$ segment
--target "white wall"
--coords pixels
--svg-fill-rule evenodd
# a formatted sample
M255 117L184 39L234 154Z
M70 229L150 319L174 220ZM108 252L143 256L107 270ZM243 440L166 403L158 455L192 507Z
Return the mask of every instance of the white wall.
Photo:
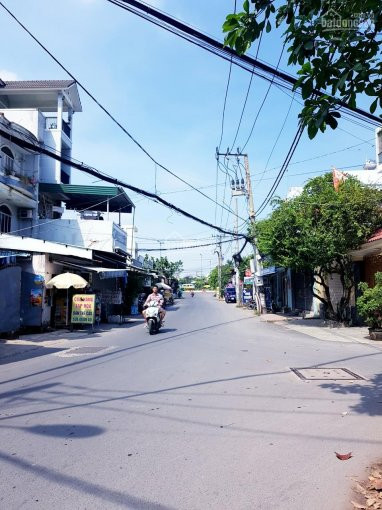
M120 247L126 251L126 239L125 232L116 225L113 221L70 219L61 219L52 221L48 219L39 220L39 226L36 230L35 237L46 240L98 250L113 252L117 236L123 241Z
M4 113L5 116L9 121L14 122L22 126L31 132L35 136L40 140L42 140L43 131L39 131L40 125L41 120L40 119L41 114L38 110L34 109L1 109L0 112Z
M61 183L61 163L47 156L43 155L42 154L40 162L40 182L49 183ZM61 142L61 132L57 130L45 130L43 139L45 144L49 147L51 147L60 152L62 147Z
M131 225L121 225L121 228L126 232L127 236L127 252L132 255L133 258L137 258L138 254L138 245L136 239L136 235L138 231L137 227L132 228L134 227Z

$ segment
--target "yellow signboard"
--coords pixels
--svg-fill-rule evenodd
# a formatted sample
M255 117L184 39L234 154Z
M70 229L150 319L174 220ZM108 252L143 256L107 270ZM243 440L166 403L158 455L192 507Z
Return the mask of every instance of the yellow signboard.
M73 296L72 302L71 323L83 323L92 324L94 323L95 309L95 294L77 294Z

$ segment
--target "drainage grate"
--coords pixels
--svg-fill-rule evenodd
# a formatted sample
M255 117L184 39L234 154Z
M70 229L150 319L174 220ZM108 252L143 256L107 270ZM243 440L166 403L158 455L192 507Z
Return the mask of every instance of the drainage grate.
M90 355L98 353L102 351L106 351L110 350L114 348L113 346L105 347L88 346L85 346L81 347L75 347L64 350L54 354L57 356L62 357L70 357L79 356Z
M300 379L305 380L343 380L347 381L356 380L365 380L363 377L345 368L318 368L290 368Z

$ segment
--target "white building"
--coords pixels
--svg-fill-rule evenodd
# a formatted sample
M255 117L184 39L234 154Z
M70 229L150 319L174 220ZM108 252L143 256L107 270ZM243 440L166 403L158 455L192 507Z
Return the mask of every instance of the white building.
M39 158L38 154L21 148L12 142L12 136L17 136L30 143L37 145L37 139L23 127L8 120L0 112L0 233L16 232L31 236L31 227L37 220L38 198Z
M39 142L44 143L46 147L51 148L65 156L71 157L73 124L73 113L82 111L82 108L76 83L72 80L9 81L0 80L0 112L4 113L7 119L22 126L33 134ZM58 183L70 184L71 171L69 167L46 156L41 156L39 182Z
M100 299L102 314L106 318L121 310L123 293L127 283L127 271L145 272L139 262L134 260L136 249L134 236L135 226L121 226L127 215L133 212L134 205L121 187L71 184L71 168L38 152L41 145L70 159L72 147L73 114L82 110L76 83L70 80L54 81L5 81L0 80L0 311L0 332L19 330L20 326L66 325L68 320L67 296L46 288L45 283L58 273L69 271L82 274ZM20 148L17 142L29 142L35 150Z

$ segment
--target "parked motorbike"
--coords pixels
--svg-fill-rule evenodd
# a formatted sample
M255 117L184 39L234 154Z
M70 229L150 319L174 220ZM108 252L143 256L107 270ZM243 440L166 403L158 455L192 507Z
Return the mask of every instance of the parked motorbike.
M160 307L158 303L154 301L150 301L147 306L146 311L147 326L149 334L152 335L158 333L162 325L160 315Z

